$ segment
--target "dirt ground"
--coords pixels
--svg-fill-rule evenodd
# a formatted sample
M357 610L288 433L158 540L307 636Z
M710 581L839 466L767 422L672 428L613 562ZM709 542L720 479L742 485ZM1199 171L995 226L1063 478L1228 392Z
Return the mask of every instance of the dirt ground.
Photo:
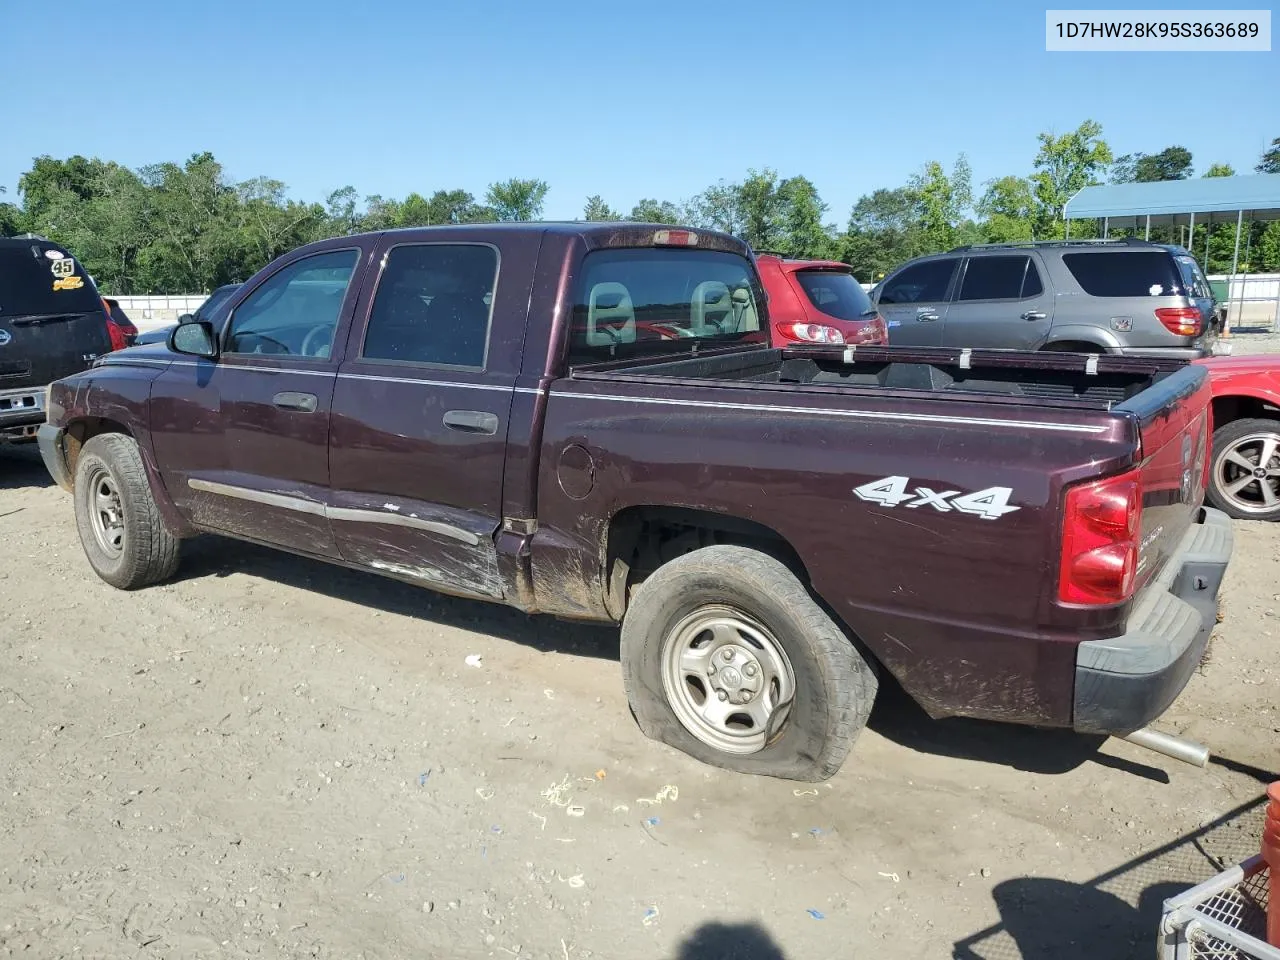
M709 770L640 736L628 713L619 680L617 631L530 618L213 537L188 543L176 582L128 595L95 578L81 555L69 498L50 483L33 449L0 451L0 771L0 957L640 958L769 960L828 957L1152 957L1161 900L1257 850L1263 785L1280 764L1280 526L1241 522L1223 596L1223 618L1204 666L1159 726L1211 745L1216 759L1204 772L1118 742L966 721L932 722L890 688L841 774L817 788Z

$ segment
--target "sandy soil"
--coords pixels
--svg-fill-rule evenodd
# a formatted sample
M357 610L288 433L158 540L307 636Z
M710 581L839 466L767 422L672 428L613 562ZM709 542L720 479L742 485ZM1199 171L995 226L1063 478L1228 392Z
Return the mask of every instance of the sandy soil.
M796 958L875 956L987 958L1152 956L1161 899L1257 849L1262 785L1280 766L1280 526L1241 523L1210 658L1160 725L1210 744L1216 761L1203 772L1121 743L968 721L932 722L890 689L843 772L816 788L713 771L641 737L625 709L614 630L534 619L212 537L189 543L175 583L129 595L98 582L81 555L69 498L49 482L33 449L0 451L0 599L0 957L609 958Z

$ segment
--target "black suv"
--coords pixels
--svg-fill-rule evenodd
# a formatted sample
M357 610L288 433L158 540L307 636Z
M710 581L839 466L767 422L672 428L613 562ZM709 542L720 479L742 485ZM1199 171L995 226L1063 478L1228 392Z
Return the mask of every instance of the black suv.
M111 348L107 314L95 285L78 261L59 245L37 236L0 239L0 443L33 439L40 424L45 421L45 386L56 380L84 370Z

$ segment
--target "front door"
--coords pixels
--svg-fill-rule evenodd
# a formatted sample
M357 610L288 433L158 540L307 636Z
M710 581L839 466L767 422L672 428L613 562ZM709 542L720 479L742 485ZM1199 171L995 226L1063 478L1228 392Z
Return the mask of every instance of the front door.
M353 308L361 249L352 246L311 254L286 263L257 283L232 309L223 334L220 356L214 361L184 358L171 365L154 383L152 398L153 436L165 486L187 516L203 527L313 555L338 556L326 512L329 476L327 443L337 364L331 355L337 331Z
M887 325L890 345L937 346L942 342L944 320L947 316L949 291L959 258L952 257L923 261L906 267L887 279L879 292L877 306Z
M332 487L330 517L340 553L347 561L453 592L482 597L501 597L495 540L500 521L508 426L520 358L534 257L522 258L505 249L500 285L498 251L487 243L413 242L412 235L389 236L376 286L361 302L337 381L329 452Z
M1054 299L1046 290L1035 260L1031 256L1002 254L969 258L964 268L956 294L948 309L943 327L943 345L955 347L1036 350L1045 342L1051 328Z

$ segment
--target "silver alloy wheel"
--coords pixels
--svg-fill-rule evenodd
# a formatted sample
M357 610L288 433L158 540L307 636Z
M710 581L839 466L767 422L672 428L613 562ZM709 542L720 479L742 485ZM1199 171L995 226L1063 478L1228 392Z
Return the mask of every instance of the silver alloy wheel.
M685 729L706 745L731 754L748 755L761 751L784 725L795 694L795 678L784 649L763 625L727 605L703 606L681 620L662 642L661 677L667 701Z
M89 518L96 540L104 552L113 557L120 555L124 547L125 528L120 494L114 479L105 467L97 465L89 479Z
M1268 513L1280 506L1280 432L1260 432L1247 435L1237 440L1217 457L1214 465L1215 483L1222 496L1243 513Z

